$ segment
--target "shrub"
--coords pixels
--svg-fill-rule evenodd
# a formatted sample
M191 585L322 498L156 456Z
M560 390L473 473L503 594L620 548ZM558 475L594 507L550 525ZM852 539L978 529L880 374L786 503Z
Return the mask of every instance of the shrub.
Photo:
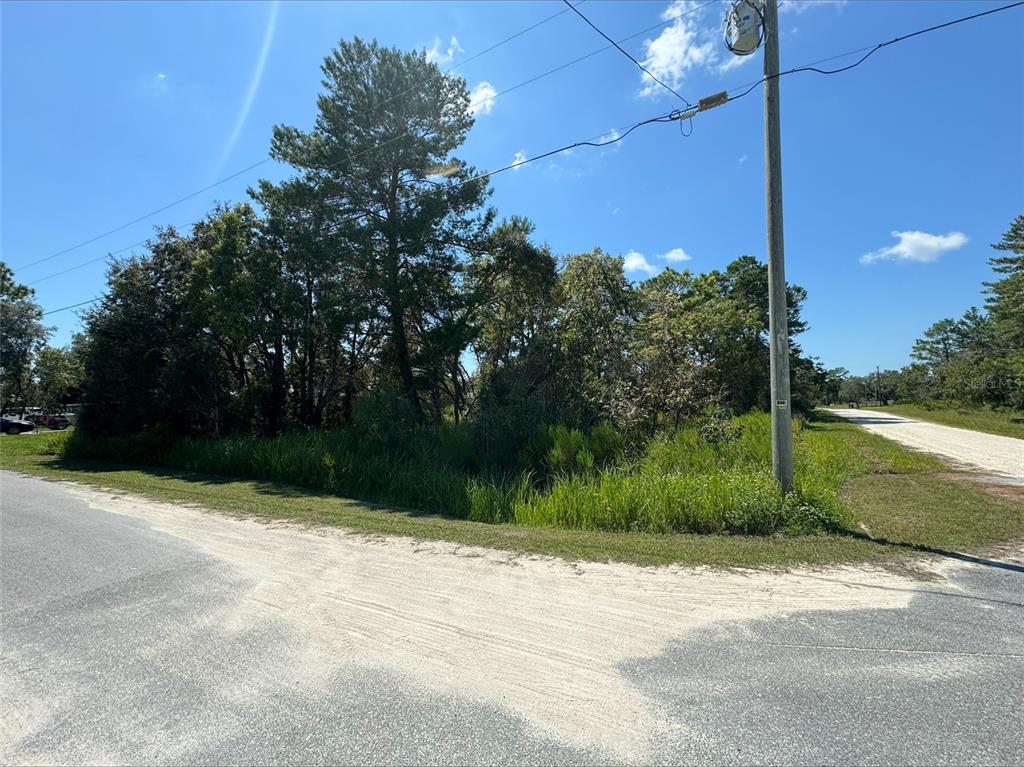
M541 428L520 452L525 469L509 470L480 464L475 429L465 425L446 425L436 429L408 428L403 438L370 429L294 432L272 438L241 436L217 440L190 438L172 440L167 431L153 430L126 437L86 438L76 432L55 448L65 457L145 463L190 471L301 485L353 498L395 505L483 522L615 531L769 534L774 532L807 533L834 529L847 523L835 491L844 479L867 469L864 458L830 433L796 425L796 490L784 499L770 472L770 421L766 414L743 415L716 430L711 441L699 426L660 435L629 463L623 463L625 438L609 425L597 425L587 433L559 425ZM899 469L904 452L894 451L892 460L875 470Z

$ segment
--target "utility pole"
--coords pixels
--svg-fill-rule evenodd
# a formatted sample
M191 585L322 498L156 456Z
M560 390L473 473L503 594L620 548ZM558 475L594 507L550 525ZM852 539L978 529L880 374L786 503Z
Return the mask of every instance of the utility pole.
M785 278L780 123L778 0L765 0L763 8L764 38L764 86L766 192L769 287L769 329L771 396L772 454L773 472L785 494L793 487L793 465L787 306L787 294Z

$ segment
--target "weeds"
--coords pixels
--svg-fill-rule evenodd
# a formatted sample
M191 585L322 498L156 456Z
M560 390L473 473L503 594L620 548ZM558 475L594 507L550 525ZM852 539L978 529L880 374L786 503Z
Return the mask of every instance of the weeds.
M721 416L660 436L626 457L624 437L609 425L599 425L587 432L556 425L542 428L522 450L520 469L509 471L481 465L471 430L460 425L406 431L403 436L372 431L301 432L272 438L236 437L220 440L168 440L166 434L150 433L108 440L89 439L75 434L63 444L62 457L78 459L124 460L175 469L300 485L355 499L401 506L485 523L586 530L755 534L808 533L832 530L850 523L837 491L848 478L871 472L904 472L933 467L933 459L884 445L861 451L858 439L795 421L795 491L785 498L770 473L770 421L763 413L730 418Z

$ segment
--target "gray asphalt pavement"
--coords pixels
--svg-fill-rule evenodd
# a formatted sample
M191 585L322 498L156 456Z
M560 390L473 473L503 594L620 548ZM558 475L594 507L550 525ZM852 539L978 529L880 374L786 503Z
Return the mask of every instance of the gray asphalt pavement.
M318 677L292 663L297 651L286 614L248 625L224 625L213 620L253 585L245 575L186 540L155 530L145 521L93 508L60 485L0 472L0 760L4 763L202 764L329 763L422 764L593 764L613 761L608 754L544 735L513 710L425 691L402 675L372 668L331 669ZM679 638L658 655L621 663L620 674L658 706L669 725L650 733L651 748L642 761L671 764L1024 764L1024 565L1007 559L1001 565L959 564L944 579L920 585L906 608L799 612L783 617L722 622Z

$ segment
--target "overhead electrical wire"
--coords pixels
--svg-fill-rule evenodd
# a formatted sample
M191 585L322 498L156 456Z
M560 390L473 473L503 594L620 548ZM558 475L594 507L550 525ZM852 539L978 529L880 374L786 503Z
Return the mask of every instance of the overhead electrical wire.
M42 312L40 316L44 316L61 312L96 302L102 299L102 296L75 304L43 312Z
M1020 1L921 29L872 46L868 46L780 72L774 78L807 71L828 75L849 71L865 62L874 52L894 44L928 33L986 16L1024 6L1024 0ZM455 184L445 185L409 199L414 201L443 189L449 190L468 183L495 175L580 146L603 146L621 141L635 129L648 124L693 118L694 110L702 111L699 107L677 110L636 123L614 138L605 142L596 142L603 134L528 158L470 178ZM866 55L853 64L832 70L821 70L816 65L865 51ZM770 77L762 77L736 96L729 96L715 104L723 104L742 98ZM102 296L82 303L44 312L44 315L60 312L98 301ZM346 220L342 223L361 218L362 214ZM122 252L144 242L116 251Z
M734 101L747 95L769 79L804 72L812 72L824 75L834 75L851 70L861 65L876 52L891 45L922 35L986 16L1024 6L1024 0L1020 0L1003 6L990 9L918 30L892 39L846 53L824 59L809 65L803 65L782 71L775 75L762 77L738 94L729 96L727 102ZM821 69L816 65L865 51L864 55L854 63L834 69Z
M267 157L218 180L198 190L114 228L40 259L18 267L23 270L50 260L97 241L178 205L271 161L273 157ZM570 8L564 8L464 59L450 68L418 84L412 88L390 97L375 107L380 108L397 98L404 96L442 76L449 74L472 61L504 45L568 12ZM579 5L587 0L580 0Z
M116 233L189 200L271 161L273 157L267 157L191 193L114 228L47 256L17 267L14 271L21 271L49 261ZM570 6L557 12L465 59L447 70L439 73L409 89L393 95L374 106L377 109L426 85L438 78L449 74L460 67L542 25L576 8ZM614 40L610 45L605 46L495 93L489 100L505 95L584 61L615 46ZM698 11L718 0L709 0L703 4L674 15L619 40L618 43L623 43L673 22L679 18ZM383 147L410 134L405 133L361 152L347 157L321 169L328 170L346 161ZM37 283L104 259L106 255L39 279L30 284ZM132 244L113 253L119 253L145 244L149 239ZM581 5L584 0L576 4Z
M693 105L689 101L670 86L656 76L617 42L609 36L597 26L586 16L567 0L562 1L589 26L602 37L609 42L620 52L629 59L632 63L664 89L684 102L688 107ZM710 2L704 4L709 6Z
M504 172L577 148L586 146L595 147L607 146L623 140L636 129L650 124L671 122L678 119L678 109L673 111L626 126L559 147L555 149L478 174L453 184L446 184L413 196L402 202L413 202L442 191L451 191L467 184L485 179ZM104 297L100 296L80 303L44 312L43 315L57 313L99 301ZM360 213L341 220L339 224L349 223L364 217L367 214ZM613 133L614 137L604 141L598 140Z

